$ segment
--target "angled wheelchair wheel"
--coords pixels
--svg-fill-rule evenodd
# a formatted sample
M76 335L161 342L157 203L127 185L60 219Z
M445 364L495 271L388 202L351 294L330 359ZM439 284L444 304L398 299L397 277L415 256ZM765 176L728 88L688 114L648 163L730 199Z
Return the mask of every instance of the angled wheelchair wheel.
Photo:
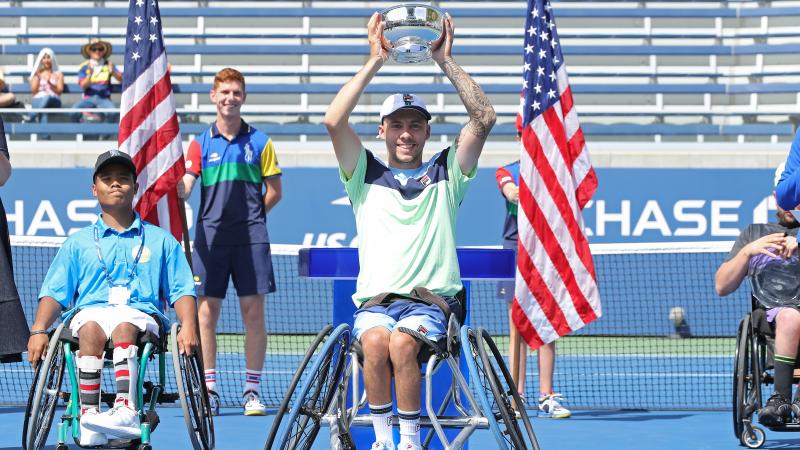
M40 450L44 447L51 427L61 388L64 372L65 360L63 347L59 341L63 326L62 322L52 334L51 332L46 355L44 360L40 362L36 369L29 393L26 411L23 426L22 442L24 450Z
M462 353L465 357L469 371L471 381L484 415L487 419L491 430L498 444L498 449L509 450L526 448L522 434L517 424L515 414L509 398L503 394L496 395L494 389L500 389L500 381L496 370L489 358L486 348L485 331L481 329L476 330L464 325L461 330L462 346Z
M316 352L333 329L333 326L329 324L324 327L316 336L306 352L291 380L284 397L278 409L264 447L265 450L271 450L277 435L281 422L286 415L289 409L289 405L292 399L303 374L310 363Z
M192 446L196 450L209 450L215 448L215 435L212 414L205 382L201 357L196 352L191 355L183 355L179 353L177 342L177 336L179 329L179 324L173 324L171 329L170 348L172 355L174 371L178 392L185 421Z
M509 436L519 440L515 448L526 449L523 431L518 424L520 419L533 449L538 450L539 446L533 428L526 410L523 406L518 412L514 410L513 405L524 405L511 375L499 350L488 332L482 328L477 331L480 335L484 345L479 345L478 349L482 363L490 375L488 379L498 412L503 419L503 424L498 423L502 429L504 425Z
M760 367L757 361L759 357L752 329L752 316L749 314L744 317L740 323L737 335L732 382L733 393L732 398L732 407L733 427L736 438L740 440L742 444L749 447L753 440L746 431L744 421L752 419L753 413L760 407L761 393Z
M307 377L298 393L295 401L290 410L285 428L279 432L275 448L293 450L298 449L307 450L312 447L321 426L321 422L341 384L348 355L351 331L349 325L341 324L333 331L324 344L308 370Z

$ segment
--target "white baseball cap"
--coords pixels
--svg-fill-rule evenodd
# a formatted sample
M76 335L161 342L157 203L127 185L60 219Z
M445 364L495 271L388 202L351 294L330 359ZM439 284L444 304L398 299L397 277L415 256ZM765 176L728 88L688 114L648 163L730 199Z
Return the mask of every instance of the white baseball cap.
M382 122L385 117L392 114L397 111L405 108L417 110L425 116L427 120L431 120L431 116L427 109L423 100L416 95L407 93L399 93L388 96L384 101L380 110L380 121Z

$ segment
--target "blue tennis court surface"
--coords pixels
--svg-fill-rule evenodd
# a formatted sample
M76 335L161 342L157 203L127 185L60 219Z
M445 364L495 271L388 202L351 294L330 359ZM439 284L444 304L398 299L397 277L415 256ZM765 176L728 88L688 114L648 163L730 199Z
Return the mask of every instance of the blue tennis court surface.
M673 450L678 449L717 450L742 448L733 436L730 412L672 411L575 411L572 418L563 420L545 419L534 419L533 423L542 449L547 450L591 449L596 450ZM243 417L238 409L227 408L222 410L222 415L215 418L217 450L262 449L274 417ZM177 408L161 408L160 412L161 424L153 434L153 448L171 450L190 449L181 410ZM20 449L23 408L6 407L0 409L0 450ZM800 448L800 434L768 432L764 449ZM470 441L470 449L483 450L497 448L488 430L479 430ZM327 450L327 430L323 428L313 450ZM52 432L49 444L56 442Z

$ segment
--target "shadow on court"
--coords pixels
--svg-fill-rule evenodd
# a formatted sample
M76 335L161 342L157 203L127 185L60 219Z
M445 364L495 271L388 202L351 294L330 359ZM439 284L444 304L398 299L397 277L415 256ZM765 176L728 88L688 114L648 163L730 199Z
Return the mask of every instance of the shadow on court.
M610 411L591 410L587 411L575 411L571 419L556 419L534 418L532 422L542 449L551 450L591 449L596 450L671 450L678 449L727 450L743 448L733 436L730 411L650 411L632 410ZM262 449L275 415L260 417L243 417L239 408L226 408L215 420L217 450ZM154 449L178 450L189 449L186 428L180 407L159 408L161 423L152 436ZM0 407L3 419L0 423L0 450L19 449L24 411L22 407ZM800 434L768 432L765 449L800 448ZM490 432L486 430L478 430L468 444L471 450L493 449L497 447ZM322 429L317 440L311 450L328 450L328 429ZM55 442L55 423L51 431L47 449L52 449ZM58 410L55 415L58 420L63 410ZM73 444L69 449L78 449Z

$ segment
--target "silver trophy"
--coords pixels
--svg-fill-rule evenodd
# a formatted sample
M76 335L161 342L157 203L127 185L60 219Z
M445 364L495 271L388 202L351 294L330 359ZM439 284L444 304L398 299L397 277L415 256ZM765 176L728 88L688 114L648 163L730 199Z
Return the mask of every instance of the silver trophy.
M385 9L381 12L384 26L383 34L391 45L390 57L399 63L419 63L427 61L432 57L431 44L442 36L444 14L437 8L421 4L403 4Z

